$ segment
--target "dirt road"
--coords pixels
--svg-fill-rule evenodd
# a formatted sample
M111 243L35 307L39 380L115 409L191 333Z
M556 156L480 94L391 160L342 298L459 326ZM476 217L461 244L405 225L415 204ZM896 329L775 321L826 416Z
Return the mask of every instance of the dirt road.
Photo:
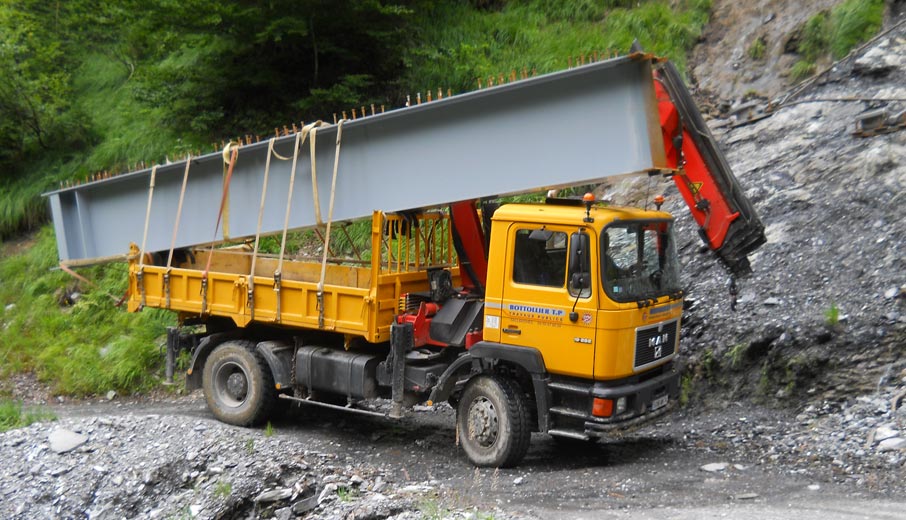
M436 505L426 512L422 499L416 498L421 517L438 518L548 518L795 518L799 519L906 518L906 504L900 489L884 484L885 480L866 475L859 481L835 478L835 470L817 461L812 465L789 465L771 455L763 442L747 442L745 429L767 431L794 425L795 419L764 410L746 410L747 417L740 417L741 409L733 406L691 417L683 413L602 445L560 445L547 436L536 435L523 465L506 471L473 468L455 445L452 409L423 410L402 421L392 421L314 408L297 409L273 424L272 448L267 457L284 450L286 459L294 458L301 449L333 459L351 475L360 465L398 489L409 490L408 500L422 492ZM121 416L173 417L188 430L226 430L231 437L264 438L264 431L229 427L216 422L206 409L202 398L197 395L153 403L100 403L57 407L60 423ZM318 518L331 518L330 503L320 505Z

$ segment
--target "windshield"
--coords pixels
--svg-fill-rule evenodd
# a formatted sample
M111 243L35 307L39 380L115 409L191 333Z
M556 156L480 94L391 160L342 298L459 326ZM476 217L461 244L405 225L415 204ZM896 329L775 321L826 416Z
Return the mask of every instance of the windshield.
M631 221L613 223L606 228L601 238L603 255L602 276L606 292L614 301L621 302L637 301L677 294L680 290L679 272L672 231L672 221Z

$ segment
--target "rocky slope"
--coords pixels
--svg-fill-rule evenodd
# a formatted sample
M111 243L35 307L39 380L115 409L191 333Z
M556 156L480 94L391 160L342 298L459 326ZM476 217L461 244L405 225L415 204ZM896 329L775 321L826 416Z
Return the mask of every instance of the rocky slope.
M853 134L858 118L879 110L902 119L906 105L906 24L901 24L856 55L851 56L763 119L752 122L719 119L711 122L736 174L766 226L768 241L752 258L754 274L742 282L735 311L731 309L727 275L703 249L678 195L665 184L668 193L673 193L670 210L678 216L678 231L688 297L682 344L688 367L686 393L705 410L719 409L731 401L760 404L793 411L790 423L780 428L768 426L769 435L748 423L719 425L738 448L766 460L805 470L820 470L844 480L883 482L882 490L902 480L906 465L906 421L902 408L906 387L906 190L906 125L865 138Z
M746 124L715 120L716 132L736 173L766 226L768 241L752 258L754 274L742 283L736 310L731 310L726 278L701 249L692 224L675 196L672 211L680 216L679 231L691 306L687 312L684 345L702 370L719 364L725 384L747 393L758 390L783 399L793 393L839 401L852 398L855 393L898 382L906 365L906 259L903 255L906 214L906 131L902 129L865 138L853 135L857 118L878 109L899 115L906 107L906 24L902 26L836 67L810 87L775 110L770 117Z
M837 5L840 0L803 0L792 2L785 0L764 0L741 2L729 0L716 0L714 4L711 20L702 37L702 42L693 50L690 69L691 75L703 90L729 103L751 93L771 98L786 90L790 86L787 76L788 70L798 58L788 48L788 43L812 15ZM753 60L749 49L760 39L764 46L763 56Z

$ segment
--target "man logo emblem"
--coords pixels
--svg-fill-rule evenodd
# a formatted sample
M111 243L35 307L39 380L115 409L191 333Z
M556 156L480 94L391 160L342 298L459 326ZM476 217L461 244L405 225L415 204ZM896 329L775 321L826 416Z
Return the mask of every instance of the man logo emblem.
M663 346L668 342L669 338L669 333L662 333L649 338L649 347L652 347L654 352L654 359L658 359L663 356Z

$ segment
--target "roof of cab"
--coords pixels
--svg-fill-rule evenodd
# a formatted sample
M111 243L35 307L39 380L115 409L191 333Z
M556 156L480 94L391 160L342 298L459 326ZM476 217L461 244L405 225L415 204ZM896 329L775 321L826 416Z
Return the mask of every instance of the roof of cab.
M498 221L526 222L546 224L581 225L585 216L585 208L583 204L561 203L513 203L504 205L497 209L493 216L493 220ZM595 220L593 227L600 229L614 220L673 219L672 215L663 211L644 210L639 208L615 206L593 205L591 209L591 217Z

